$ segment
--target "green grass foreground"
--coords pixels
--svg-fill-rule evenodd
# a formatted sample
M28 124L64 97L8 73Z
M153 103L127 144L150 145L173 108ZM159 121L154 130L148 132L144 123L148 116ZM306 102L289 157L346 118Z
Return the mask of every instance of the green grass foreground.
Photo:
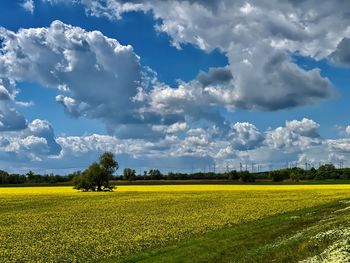
M308 262L312 263L319 262L350 262L350 216L349 201L337 201L329 204L269 217L252 222L222 229L157 250L147 252L122 260L115 259L107 262L121 262L125 263L138 262L142 263L161 262L243 262L247 263L260 262Z
M272 262L270 258L276 258L278 262L291 262L321 253L328 246L341 239L340 232L347 233L349 215L348 204L342 201L350 198L350 185L156 185L148 186L119 186L116 192L108 193L84 193L74 190L70 187L22 187L0 188L0 262L138 262ZM319 233L322 238L316 238Z

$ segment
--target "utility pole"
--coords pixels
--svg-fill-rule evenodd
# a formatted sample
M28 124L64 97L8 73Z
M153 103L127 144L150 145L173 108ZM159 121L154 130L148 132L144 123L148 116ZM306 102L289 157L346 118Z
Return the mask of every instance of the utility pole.
M240 163L240 172L242 172L242 168L243 166L241 162Z

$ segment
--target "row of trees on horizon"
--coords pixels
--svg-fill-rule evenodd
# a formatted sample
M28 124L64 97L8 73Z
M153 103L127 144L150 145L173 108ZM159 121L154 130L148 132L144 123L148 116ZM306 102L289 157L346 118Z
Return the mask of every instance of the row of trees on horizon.
M335 180L339 179L346 180L350 180L350 168L337 168L332 164L324 164L317 169L312 167L311 169L306 170L298 167L288 168L270 171L252 173L248 171L239 171L233 170L221 173L208 172L182 173L178 173L170 172L166 174L162 174L158 169L153 169L146 171L145 170L143 175L137 174L135 170L130 168L125 168L122 175L115 177L119 180L187 180L204 179L239 180L245 182L253 182L256 180L265 180L270 179L275 182L278 182L286 180L294 181L305 180L322 180L331 179Z
M267 180L269 179L275 182L287 180L295 181L304 180L322 180L331 179L335 180L339 179L348 180L350 179L350 168L342 168L340 169L331 164L320 165L319 169L313 168L306 170L298 167L281 169L267 172L262 172L252 173L248 171L238 171L234 170L220 173L208 172L183 173L175 172L162 173L159 169L151 169L143 172L143 174L137 174L135 170L131 168L125 168L121 175L111 175L109 179L114 180L134 181L138 180L195 180L199 179L206 180L239 180L243 182L253 182L256 180ZM72 182L75 178L80 176L84 172L78 171L63 176L51 174L36 174L31 171L25 174L11 174L0 169L0 184L46 184L67 183ZM89 170L91 175L97 172L96 164ZM94 168L96 172L92 172Z

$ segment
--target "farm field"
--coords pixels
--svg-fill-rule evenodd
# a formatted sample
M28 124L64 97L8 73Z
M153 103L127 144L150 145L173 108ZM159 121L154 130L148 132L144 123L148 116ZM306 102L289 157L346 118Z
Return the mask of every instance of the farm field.
M309 258L311 263L314 255L326 253L330 246L338 244L342 250L348 244L343 234L348 232L350 212L347 199L350 199L350 185L199 185L119 186L116 192L108 193L85 193L74 190L70 187L16 187L0 188L0 262L104 262L166 262L185 262L206 261L263 262L264 255L275 255L277 259L281 257L278 251L282 251L284 255L295 255L288 258L290 262ZM244 253L252 258L243 259L239 254L250 246L254 254ZM295 258L296 250L299 258Z

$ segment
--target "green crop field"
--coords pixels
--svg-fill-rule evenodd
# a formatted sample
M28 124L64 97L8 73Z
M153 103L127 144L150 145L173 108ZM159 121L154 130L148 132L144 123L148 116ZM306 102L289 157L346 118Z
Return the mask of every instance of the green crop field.
M331 257L337 257L343 260L349 252L349 243L345 234L349 232L350 207L346 199L350 199L350 185L223 185L121 186L113 193L79 192L69 187L16 187L0 188L0 262L168 262L270 262L274 256L276 262L292 262L304 260L311 262L321 262Z

